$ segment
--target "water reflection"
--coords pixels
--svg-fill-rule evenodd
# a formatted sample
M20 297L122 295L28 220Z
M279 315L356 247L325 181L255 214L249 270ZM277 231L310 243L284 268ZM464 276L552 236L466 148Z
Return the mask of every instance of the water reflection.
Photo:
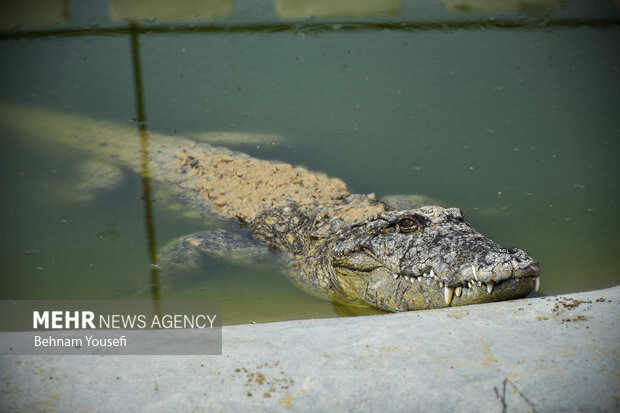
M155 228L154 223L148 157L148 132L146 124L146 115L143 97L143 87L140 60L139 35L134 24L132 25L131 36L131 47L134 81L135 98L141 153L141 179L144 207L144 213L147 244L150 263L150 275L151 297L155 305L154 312L159 315L159 301L161 297L159 279L159 272L157 264L157 253Z
M135 0L131 1L121 0L109 0L109 14L112 20L129 21L135 21L154 20L166 22L166 21L172 21L210 20L225 17L230 14L233 9L233 0L204 0L200 1L188 0L178 0L174 1L164 0Z
M19 27L26 27L49 26L58 23L69 21L68 0L9 0L2 3L2 13L0 13L0 29L4 30Z
M501 1L491 0L445 0L444 4L447 9L455 11L471 11L475 10L508 12L521 11L547 11L557 9L561 9L565 7L566 1L562 0L505 0Z
M379 16L399 13L401 9L401 0L275 0L275 7L278 18L300 18L323 17L347 17L370 16Z
M52 0L30 0L20 2L14 1L4 7L0 19L0 39L40 38L51 36L82 36L127 35L136 29L140 34L235 33L268 33L291 32L307 34L313 32L391 30L405 31L446 30L526 29L543 25L546 29L591 26L599 28L618 26L618 0L598 3L594 8L575 1L553 0L511 0L499 2L488 0L449 0L433 2L423 2L396 0L318 0L278 0L259 2L254 6L232 0L209 0L198 2L183 0L179 2L138 0L134 1L110 0L99 13L85 12L87 5L84 1Z

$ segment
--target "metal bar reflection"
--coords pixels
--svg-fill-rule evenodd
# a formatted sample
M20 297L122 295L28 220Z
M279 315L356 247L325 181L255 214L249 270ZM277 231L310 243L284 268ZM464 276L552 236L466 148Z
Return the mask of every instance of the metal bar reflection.
M155 229L152 208L148 151L148 132L146 124L146 119L140 61L139 38L139 30L136 25L132 24L130 33L133 73L134 77L134 86L138 128L141 150L141 178L144 207L147 245L150 262L150 281L151 297L153 301L155 314L159 314L159 300L161 299L157 261Z

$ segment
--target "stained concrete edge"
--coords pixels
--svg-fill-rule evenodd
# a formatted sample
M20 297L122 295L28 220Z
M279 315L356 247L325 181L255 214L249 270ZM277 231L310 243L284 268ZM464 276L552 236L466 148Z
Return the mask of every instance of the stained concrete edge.
M603 290L446 309L361 317L293 321L223 327L223 356L3 356L0 360L1 395L0 411L402 411L620 411L620 311L620 286Z

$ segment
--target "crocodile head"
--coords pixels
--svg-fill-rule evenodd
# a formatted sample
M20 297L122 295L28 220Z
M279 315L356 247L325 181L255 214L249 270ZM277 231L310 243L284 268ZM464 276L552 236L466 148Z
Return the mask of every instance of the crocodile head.
M435 206L427 206L413 210L382 213L364 222L357 222L341 227L331 247L332 284L347 298L389 311L404 311L498 301L526 296L533 290L538 289L540 269L539 264L523 251L515 248L504 248L480 234L464 221L462 212L457 208L446 209Z

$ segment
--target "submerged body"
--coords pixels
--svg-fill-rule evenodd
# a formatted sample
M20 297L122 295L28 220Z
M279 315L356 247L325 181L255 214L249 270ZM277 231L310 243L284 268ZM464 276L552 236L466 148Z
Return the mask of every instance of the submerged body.
M464 221L462 211L433 206L397 211L388 203L376 200L374 195L350 194L341 180L287 164L261 160L242 154L185 139L149 134L147 145L139 139L136 129L108 122L16 105L0 104L0 125L6 129L51 140L91 152L106 161L120 163L143 174L148 163L149 177L169 184L191 204L206 212L236 219L248 228L254 239L283 254L293 279L305 289L339 303L366 305L389 311L403 311L496 301L526 296L538 286L540 269L537 263L523 251L501 247L477 232Z

